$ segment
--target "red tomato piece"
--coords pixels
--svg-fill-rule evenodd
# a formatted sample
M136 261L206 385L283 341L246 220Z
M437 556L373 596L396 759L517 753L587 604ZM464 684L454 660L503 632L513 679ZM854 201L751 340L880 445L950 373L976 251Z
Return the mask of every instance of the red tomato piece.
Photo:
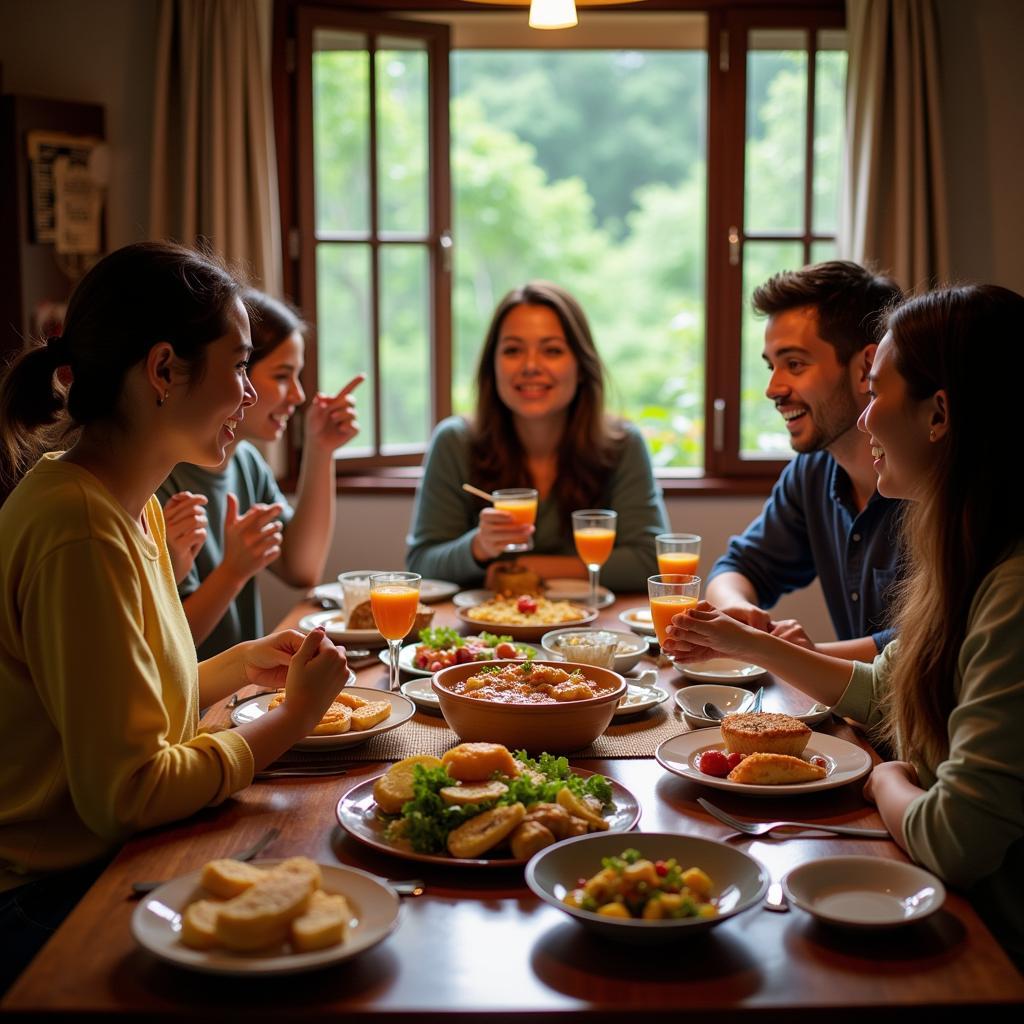
M515 659L519 656L516 647L511 642L501 642L494 648L494 656L498 659Z
M531 614L537 611L537 603L535 599L528 595L522 595L517 602L517 610L523 614Z

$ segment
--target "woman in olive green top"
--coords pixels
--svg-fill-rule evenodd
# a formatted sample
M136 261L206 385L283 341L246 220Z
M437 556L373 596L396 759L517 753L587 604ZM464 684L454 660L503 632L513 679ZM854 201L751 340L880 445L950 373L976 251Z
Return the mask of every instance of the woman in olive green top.
M896 750L901 760L877 764L865 788L896 842L914 859L964 891L1019 965L1024 965L1024 747L1019 739L1024 712L1024 519L1005 482L1019 463L1019 382L1024 376L1024 297L995 285L944 290L915 298L893 312L869 376L872 398L859 423L872 445L880 494L912 500L905 525L910 570L896 601L899 635L870 666L825 656L756 631L707 606L675 618L668 650L684 660L705 657L709 651L748 658L783 676L842 715L867 724Z

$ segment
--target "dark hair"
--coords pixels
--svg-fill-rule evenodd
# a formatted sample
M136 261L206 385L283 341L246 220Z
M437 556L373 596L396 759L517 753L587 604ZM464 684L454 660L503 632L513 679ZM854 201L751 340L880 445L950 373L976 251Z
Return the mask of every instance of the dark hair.
M532 281L505 294L494 312L480 356L477 372L477 402L472 424L470 470L474 483L489 490L499 487L533 486L511 412L498 395L495 365L495 356L503 321L512 308L522 305L546 306L556 314L578 365L578 386L567 412L567 427L558 450L559 469L554 491L562 517L568 524L572 510L591 506L599 499L609 469L614 465L617 451L625 435L620 422L606 417L604 410L604 370L582 308L567 291L548 281Z
M193 378L202 373L206 345L229 332L231 306L242 289L229 272L211 257L168 242L143 242L121 248L101 259L80 281L69 300L62 337L31 347L17 355L0 380L0 479L10 488L56 436L64 436L77 427L119 418L118 407L127 371L145 358L155 343L169 342L178 358L188 364ZM70 366L72 381L68 388L55 378L57 369Z
M249 362L251 366L267 356L282 342L292 334L296 332L304 336L308 326L302 319L297 310L285 301L277 299L255 289L246 289L241 297L249 312L250 329L253 352Z
M834 347L838 361L844 365L869 344L878 342L882 336L886 312L902 300L902 291L891 278L874 274L858 264L848 261L829 261L808 266L796 271L779 272L756 288L751 299L754 311L768 317L802 307L812 307L817 311L819 336Z
M966 632L970 606L981 581L1024 535L1024 525L1018 505L1007 492L1006 478L1017 462L1019 383L1024 376L1024 296L995 285L948 288L911 299L888 316L895 366L905 382L909 397L919 402L942 390L946 391L948 424L945 435L935 443L935 463L920 500L910 503L904 521L910 569L897 594L899 650L892 669L891 707L885 723L886 739L899 742L906 755L919 757L934 765L948 754L948 718L955 705L954 685L959 654Z

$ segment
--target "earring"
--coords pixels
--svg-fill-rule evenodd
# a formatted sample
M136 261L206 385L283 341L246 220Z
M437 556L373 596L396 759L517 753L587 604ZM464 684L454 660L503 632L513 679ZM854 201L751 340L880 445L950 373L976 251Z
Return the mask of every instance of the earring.
M158 396L156 400L157 407L162 407L169 396L169 391L166 389L162 397Z
M935 433L934 429L931 429L929 433L929 440L933 442L935 441Z

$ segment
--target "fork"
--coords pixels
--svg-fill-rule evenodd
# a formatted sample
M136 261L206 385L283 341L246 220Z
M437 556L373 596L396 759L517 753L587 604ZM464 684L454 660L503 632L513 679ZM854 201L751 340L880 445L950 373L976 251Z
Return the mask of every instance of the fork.
M813 831L866 838L887 839L892 837L887 830L837 825L781 821L758 823L743 822L733 817L703 798L698 797L698 802L711 816L738 832L754 836L770 834L776 830L785 829L803 831Z
M347 769L338 765L295 764L276 767L270 767L254 773L254 780L268 780L277 778L339 776L346 774Z
M256 843L249 847L230 855L230 859L242 861L249 861L256 857L262 850L280 835L279 828L273 827L265 832ZM131 884L132 892L136 895L145 895L165 883L161 881L142 881Z

